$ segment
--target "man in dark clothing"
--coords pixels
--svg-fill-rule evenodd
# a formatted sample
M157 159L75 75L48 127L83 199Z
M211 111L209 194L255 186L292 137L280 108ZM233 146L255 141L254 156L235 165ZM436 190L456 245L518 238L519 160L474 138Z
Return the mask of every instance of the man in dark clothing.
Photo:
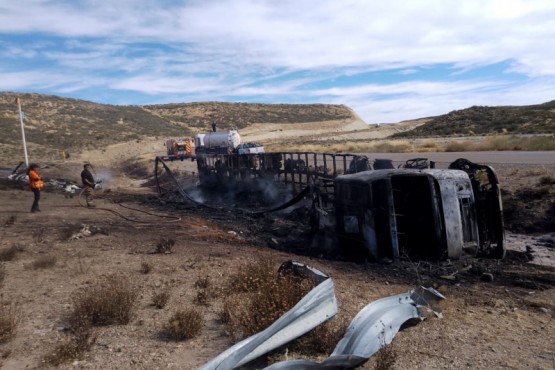
M213 121L212 124L212 131L215 132L217 131L217 125L215 121Z
M94 178L91 172L91 164L85 164L84 169L81 173L81 178L84 189L85 198L86 198L87 207L94 207L92 195L92 191L95 187L95 183Z

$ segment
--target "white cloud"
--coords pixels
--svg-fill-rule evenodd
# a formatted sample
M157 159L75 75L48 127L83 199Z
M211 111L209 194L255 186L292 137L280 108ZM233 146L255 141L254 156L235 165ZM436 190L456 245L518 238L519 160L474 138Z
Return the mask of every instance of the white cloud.
M548 0L425 0L417 1L335 0L194 0L186 1L124 0L108 3L98 0L55 1L47 0L22 0L0 4L0 71L4 71L0 89L56 88L51 91L73 92L88 88L124 90L155 97L162 95L202 99L233 98L244 100L266 97L277 104L287 98L324 102L331 100L365 111L359 114L371 122L376 115L394 120L396 109L400 118L408 118L405 114L427 114L441 109L460 108L481 98L486 102L507 99L510 105L536 96L540 102L552 99L550 85L555 74L555 2ZM466 82L465 74L478 68L504 62L507 67L506 76L474 77ZM356 81L360 73L395 70L398 80ZM428 69L430 77L436 65L452 67L452 73L442 82L432 78L425 80L418 73ZM329 88L318 87L321 81L343 81L342 76L357 83L351 87L339 84ZM514 75L527 87L526 94L519 94Z

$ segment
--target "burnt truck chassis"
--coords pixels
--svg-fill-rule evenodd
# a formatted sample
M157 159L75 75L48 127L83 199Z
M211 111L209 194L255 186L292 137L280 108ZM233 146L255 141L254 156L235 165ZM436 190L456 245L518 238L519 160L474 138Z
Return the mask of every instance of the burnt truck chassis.
M308 199L311 203L310 222L314 232L332 223L340 250L358 259L393 260L402 257L418 259L435 259L460 258L464 254L484 257L503 258L505 254L505 242L500 191L497 177L493 168L461 159L451 163L448 169L435 169L435 163L422 158L407 161L401 168L394 168L391 160L377 158L372 164L365 155L304 152L281 152L260 154L200 155L196 156L199 180L202 186L217 189L243 184L271 181L287 185L297 195L294 200ZM252 213L271 212L292 205L292 200L280 206ZM165 166L164 157L156 157L156 175L159 161ZM182 197L192 200L181 188Z

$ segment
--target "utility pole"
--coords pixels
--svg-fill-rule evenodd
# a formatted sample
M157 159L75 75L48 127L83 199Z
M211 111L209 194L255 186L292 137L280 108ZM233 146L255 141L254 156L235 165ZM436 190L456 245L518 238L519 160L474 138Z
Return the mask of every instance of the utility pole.
M24 156L26 167L30 166L29 165L26 143L24 128L24 121L23 114L21 108L21 104L19 96L16 97L16 102L18 106L20 121L22 137L22 141L24 150Z

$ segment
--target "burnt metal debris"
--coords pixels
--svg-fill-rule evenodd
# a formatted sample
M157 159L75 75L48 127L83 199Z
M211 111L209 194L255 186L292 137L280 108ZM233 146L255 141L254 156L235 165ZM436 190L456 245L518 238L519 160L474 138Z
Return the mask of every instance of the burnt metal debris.
M244 185L267 190L277 185L290 190L289 199L252 213L267 213L286 208L297 202L308 202L311 209L309 221L313 232L332 226L339 250L357 259L367 259L377 261L392 261L404 256L413 259L434 259L459 258L466 254L485 257L503 258L505 254L505 243L499 182L493 168L461 158L450 164L448 169L437 169L434 162L424 158L413 158L396 169L389 159L377 159L372 162L364 155L303 152L281 153L196 155L200 186L218 191ZM166 191L159 181L159 165L172 174L165 162L173 158L157 157L155 163L156 180L160 194ZM197 202L179 185L178 190L184 198Z
M344 336L338 343L330 356L321 363L307 360L293 360L276 363L266 368L267 370L286 369L352 369L365 362L381 348L389 344L404 324L410 321L421 322L425 317L420 309L426 309L441 317L441 313L437 303L445 297L432 288L419 287L409 292L380 299L371 303L358 313L348 327ZM307 333L319 325L335 316L337 312L337 304L332 280L322 272L299 262L289 261L282 264L279 271L292 270L304 277L312 279L317 285L292 308L266 329L234 345L199 368L199 370L227 370L236 368L253 360Z

